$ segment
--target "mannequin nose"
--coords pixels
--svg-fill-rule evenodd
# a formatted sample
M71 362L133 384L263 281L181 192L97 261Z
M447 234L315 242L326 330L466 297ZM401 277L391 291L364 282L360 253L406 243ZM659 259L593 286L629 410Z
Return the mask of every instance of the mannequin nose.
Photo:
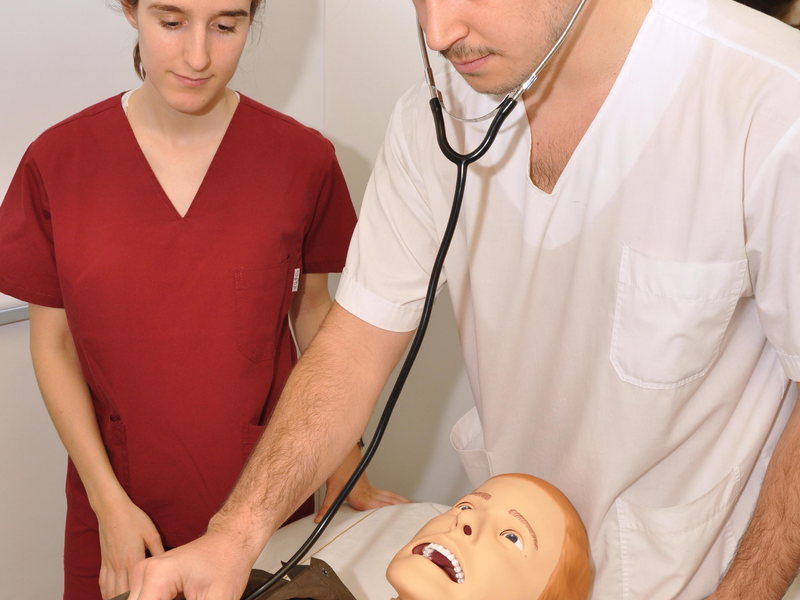
M469 536L472 534L472 530L470 526L469 525L465 525L463 529L465 535Z

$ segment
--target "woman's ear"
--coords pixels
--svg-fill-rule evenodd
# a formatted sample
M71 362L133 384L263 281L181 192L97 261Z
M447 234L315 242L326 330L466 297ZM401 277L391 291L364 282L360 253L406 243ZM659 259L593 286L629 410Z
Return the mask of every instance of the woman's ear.
M137 9L125 0L121 0L120 3L124 14L126 18L131 25L134 29L138 29Z

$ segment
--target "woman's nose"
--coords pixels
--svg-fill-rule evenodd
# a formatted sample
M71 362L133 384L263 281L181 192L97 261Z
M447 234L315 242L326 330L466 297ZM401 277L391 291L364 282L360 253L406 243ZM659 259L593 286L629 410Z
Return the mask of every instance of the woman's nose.
M187 63L196 73L201 73L206 70L210 62L210 54L208 46L208 39L207 32L203 29L197 26L190 34L185 51L185 59Z

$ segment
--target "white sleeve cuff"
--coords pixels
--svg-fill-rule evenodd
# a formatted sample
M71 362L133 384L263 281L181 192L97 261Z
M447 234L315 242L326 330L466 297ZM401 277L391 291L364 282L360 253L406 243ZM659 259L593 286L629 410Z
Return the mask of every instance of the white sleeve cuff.
M422 305L416 306L394 304L366 289L353 279L344 268L336 294L336 302L349 312L367 323L385 330L396 332L407 332L415 330L418 326L422 311Z
M793 356L777 351L778 356L786 374L792 381L800 381L800 356Z

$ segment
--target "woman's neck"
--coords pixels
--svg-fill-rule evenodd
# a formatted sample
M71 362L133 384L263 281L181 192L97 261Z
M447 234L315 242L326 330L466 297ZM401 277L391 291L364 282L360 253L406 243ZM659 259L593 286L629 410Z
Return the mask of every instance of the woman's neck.
M225 87L219 97L208 103L207 107L202 113L196 114L183 113L169 105L156 88L147 81L131 95L128 105L128 117L136 129L146 131L148 135L160 137L165 142L177 145L193 144L211 138L217 138L224 133L233 116L239 101L238 97L230 88Z

